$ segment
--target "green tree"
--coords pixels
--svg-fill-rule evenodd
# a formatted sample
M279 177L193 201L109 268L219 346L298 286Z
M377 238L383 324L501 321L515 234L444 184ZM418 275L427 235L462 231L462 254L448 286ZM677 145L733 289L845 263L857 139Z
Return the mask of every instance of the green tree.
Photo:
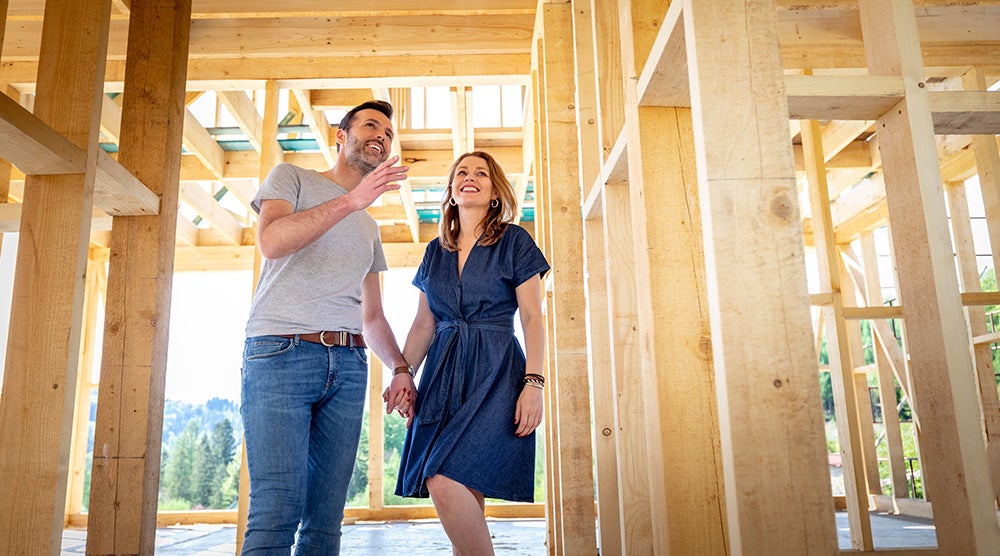
M210 440L211 462L213 466L211 476L211 494L208 500L208 507L221 509L228 507L231 500L223 490L223 486L228 476L228 467L234 458L235 448L235 440L232 425L227 417L214 426Z
M200 428L199 423L192 419L181 434L176 439L164 459L166 461L161 488L167 499L179 499L191 502L194 491L193 474L193 461L198 448L198 432Z
M197 445L197 449L193 455L192 468L192 491L189 499L195 506L205 508L209 506L209 501L213 494L213 484L215 480L215 464L209 440L206 435L200 435Z

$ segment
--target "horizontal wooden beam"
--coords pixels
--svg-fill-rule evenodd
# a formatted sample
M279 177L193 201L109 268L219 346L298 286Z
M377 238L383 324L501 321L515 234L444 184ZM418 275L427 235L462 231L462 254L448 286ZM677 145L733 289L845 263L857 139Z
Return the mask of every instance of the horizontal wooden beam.
M1000 134L1000 91L928 91L928 100L933 120L935 133L941 135L993 135Z
M189 55L192 59L232 57L235 52L246 58L337 56L371 57L372 53L403 55L410 54L462 56L467 54L512 53L529 54L535 16L531 14L480 15L428 15L396 16L379 14L360 17L315 17L227 18L195 19L191 24ZM23 20L18 25L7 27L3 45L5 58L13 61L38 59L42 20ZM125 59L128 34L128 20L115 20L110 23L107 52L108 59Z
M368 17L377 16L458 15L468 16L488 14L501 15L533 15L537 4L536 0L509 0L499 3L494 0L438 0L428 5L410 0L380 0L377 4L365 3L319 2L315 0L290 0L277 3L272 0L243 0L236 2L229 0L199 0L192 5L192 19L257 18L288 17ZM14 2L9 10L10 18L18 21L41 20L44 3L32 2ZM114 0L115 6L128 4L122 0ZM122 17L112 16L118 20Z
M961 297L963 306L975 306L1000 305L1000 292L962 292Z
M111 216L137 216L158 214L160 209L160 198L103 150L99 150L97 158L97 171L93 201L96 206Z
M86 160L86 152L5 94L0 94L0 156L8 160L26 174L46 175L51 174L79 174L85 172Z
M904 96L902 79L895 76L839 76L817 75L790 75L785 77L785 86L790 119L831 120L874 120L881 116L900 101Z
M276 80L280 88L319 89L477 85L528 84L530 75L530 53L467 54L459 56L431 55L415 52L409 55L365 55L361 64L356 56L326 56L280 57L263 60L234 56L206 59L189 59L187 75L188 90L240 90L263 89L266 81ZM23 93L34 93L38 66L35 60L4 61L3 76L7 83ZM124 60L108 60L105 71L105 92L122 92L125 66Z

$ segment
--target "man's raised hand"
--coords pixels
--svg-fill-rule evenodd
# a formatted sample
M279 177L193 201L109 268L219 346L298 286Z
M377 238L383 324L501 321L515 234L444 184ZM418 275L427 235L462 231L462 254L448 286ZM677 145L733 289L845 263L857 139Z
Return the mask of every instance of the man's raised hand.
M360 183L349 193L354 204L356 210L363 210L372 204L379 196L388 191L398 190L400 186L399 182L407 178L408 166L392 166L400 160L398 154L388 158L362 179Z

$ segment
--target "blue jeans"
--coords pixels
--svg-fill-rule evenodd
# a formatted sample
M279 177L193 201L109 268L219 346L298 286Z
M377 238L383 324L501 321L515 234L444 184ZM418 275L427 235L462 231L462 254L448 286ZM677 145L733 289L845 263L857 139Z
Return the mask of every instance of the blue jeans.
M339 554L344 507L359 444L367 381L367 356L363 348L334 347L277 336L259 336L246 339L243 361L241 413L244 425L250 483L249 515L243 548L244 555L288 555L298 529L295 556Z

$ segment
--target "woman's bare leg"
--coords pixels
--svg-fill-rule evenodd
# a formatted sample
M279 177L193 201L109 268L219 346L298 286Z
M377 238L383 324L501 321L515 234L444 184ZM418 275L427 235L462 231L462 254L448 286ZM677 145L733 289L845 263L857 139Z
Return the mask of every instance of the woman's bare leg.
M492 556L494 553L490 535L484 515L484 499L483 495L443 475L436 475L427 479L426 483L437 513L452 544L454 554L464 556Z

